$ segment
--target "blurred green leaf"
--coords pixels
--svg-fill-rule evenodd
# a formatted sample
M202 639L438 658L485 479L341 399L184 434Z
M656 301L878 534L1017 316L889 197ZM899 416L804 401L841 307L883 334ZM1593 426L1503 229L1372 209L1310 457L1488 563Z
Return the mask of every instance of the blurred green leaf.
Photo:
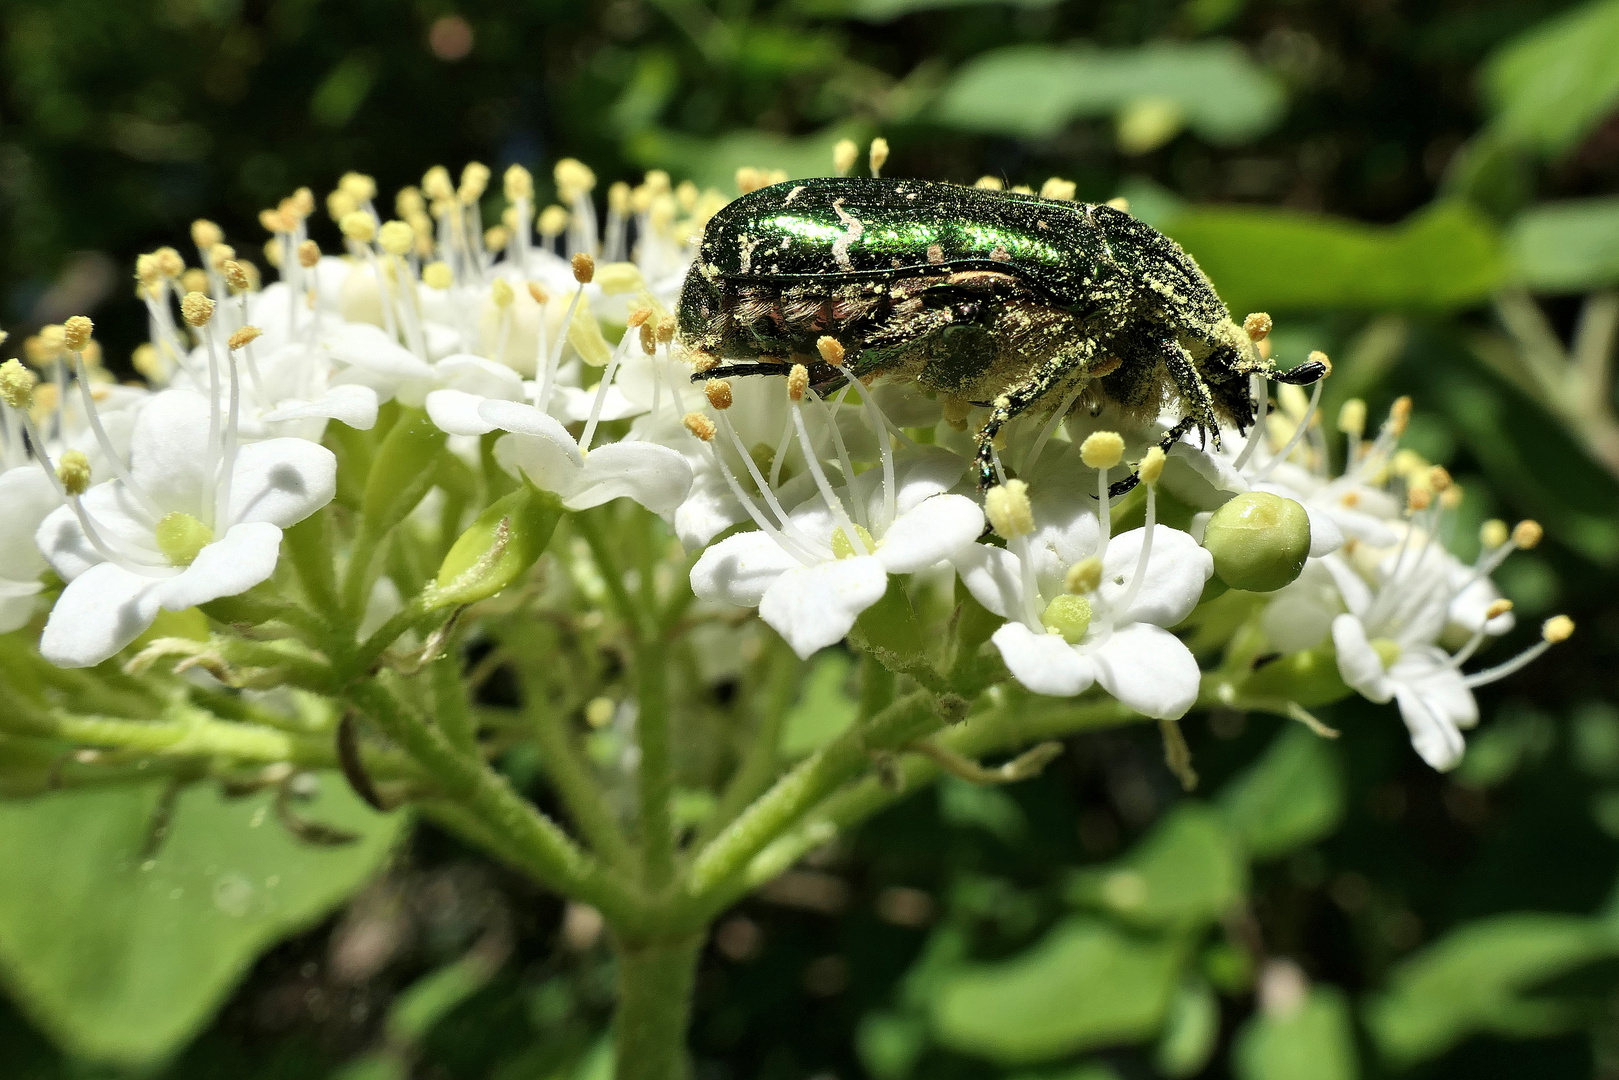
M337 777L325 777L321 795L300 814L361 836L356 843L336 848L304 845L279 825L270 808L272 793L227 801L211 786L194 786L179 794L160 846L149 856L143 851L164 790L161 784L56 793L0 806L0 866L7 868L0 894L0 970L20 1007L75 1056L130 1066L147 1066L173 1053L196 1031L259 953L283 937L314 924L364 882L384 861L405 819L402 815L380 816L361 803Z
M1619 198L1598 198L1545 203L1531 208L1513 219L1507 237L1514 278L1530 289L1551 293L1583 292L1619 283Z
M1027 830L1027 819L1015 800L1005 791L991 785L976 785L955 777L946 776L941 779L938 790L941 816L954 825L980 827L1004 843L1011 844L1022 838Z
M1355 1080L1359 1073L1350 1014L1342 994L1334 988L1317 986L1290 1012L1262 1010L1254 1015L1238 1033L1233 1046L1233 1071L1240 1080Z
M914 13L1002 3L1011 6L1030 10L1055 6L1060 0L798 0L795 6L807 14L825 17L845 17L873 23L887 22Z
M1343 816L1345 800L1343 779L1330 743L1298 724L1288 723L1272 742L1263 759L1220 791L1219 804L1225 820L1253 860L1271 859L1331 834Z
M701 138L659 128L638 132L626 140L625 152L629 159L646 168L664 168L677 177L689 179L702 188L713 187L728 193L734 192L735 172L743 166L786 170L789 179L832 174L832 149L845 136L862 142L864 132L861 128L840 126L801 138L790 138L755 130L738 130L713 138Z
M1488 59L1482 71L1485 95L1493 114L1492 133L1505 140L1554 157L1574 147L1619 106L1619 0L1597 0L1546 22L1506 44Z
M1215 1050L1220 1031L1219 1002L1211 987L1205 982L1198 980L1182 984L1170 1009L1161 1038L1154 1054L1154 1064L1160 1074L1171 1078L1190 1077L1202 1072Z
M1234 313L1299 309L1404 310L1450 310L1478 304L1502 282L1508 266L1493 225L1480 212L1461 202L1436 202L1394 227L1370 226L1327 216L1293 211L1207 207L1193 209L1167 223L1165 231L1195 257Z
M780 751L786 758L797 758L809 754L839 734L855 720L859 710L858 704L848 692L847 685L851 662L846 653L824 651L814 662L804 682L799 700L787 715L783 724Z
M1233 837L1217 812L1200 803L1184 803L1172 811L1130 853L1109 866L1074 872L1065 890L1070 903L1103 908L1132 926L1147 928L1196 928L1216 920L1238 900L1247 888L1247 866Z
M378 63L375 57L369 54L357 54L346 57L335 66L316 88L310 100L310 115L317 123L330 128L341 128L347 125L370 92L376 79Z
M1619 955L1619 942L1608 928L1594 919L1564 915L1519 913L1469 922L1395 969L1387 990L1366 1008L1366 1023L1381 1053L1393 1065L1404 1066L1436 1056L1470 1035L1485 1033L1511 1038L1530 1038L1565 1031L1582 1016L1573 1002L1533 995L1534 986L1595 960Z
M902 1080L910 1074L927 1045L926 1025L922 1020L912 1015L884 1012L872 1012L862 1018L857 1029L855 1043L862 1065L875 1080Z
M1132 935L1095 918L1073 917L1056 926L1041 942L1017 957L998 963L966 966L940 978L931 1005L935 1035L943 1045L1005 1064L1032 1064L1097 1046L1146 1038L1160 1026L1177 987L1186 947L1180 939Z
M1016 45L984 52L961 66L944 88L932 114L939 123L964 130L1042 139L1054 136L1075 119L1112 116L1142 102L1163 102L1175 107L1187 127L1209 141L1225 145L1244 142L1268 131L1280 120L1286 104L1279 81L1249 60L1240 46L1223 40L1194 43L1154 42L1132 50L1105 50L1082 46Z
M1118 1073L1106 1065L1098 1063L1088 1063L1069 1068L1064 1068L1053 1071L1045 1070L1038 1072L1022 1072L1009 1075L1006 1080L1120 1080Z

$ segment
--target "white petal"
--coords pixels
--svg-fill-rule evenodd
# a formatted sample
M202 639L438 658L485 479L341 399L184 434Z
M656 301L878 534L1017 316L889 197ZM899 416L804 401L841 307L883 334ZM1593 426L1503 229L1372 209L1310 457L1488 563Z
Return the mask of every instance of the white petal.
M1448 653L1432 645L1407 649L1389 670L1391 681L1404 684L1420 696L1428 709L1462 729L1476 727L1479 717L1477 704L1460 671L1451 666Z
M940 494L931 496L897 518L882 537L877 555L891 573L912 573L928 568L975 542L983 531L984 515L977 503L961 495Z
M1213 557L1184 531L1160 525L1155 527L1145 578L1128 611L1114 614L1115 623L1148 622L1165 627L1174 626L1189 615L1196 606L1213 571ZM1110 539L1103 561L1103 577L1099 592L1110 610L1119 603L1136 573L1145 530L1135 529Z
M458 390L484 398L518 401L523 399L523 379L517 372L505 365L478 355L461 353L447 356L433 365L433 374L442 387Z
M682 454L667 447L645 442L609 443L592 450L586 457L575 488L563 501L572 510L586 509L621 497L629 497L658 515L672 511L685 499L691 484L691 470Z
M153 591L163 582L135 574L108 562L91 567L68 584L54 605L40 641L41 655L59 667L88 667L101 663L128 645L153 622L160 608Z
M746 520L747 514L733 496L723 478L711 467L695 472L693 482L687 497L675 511L673 526L677 536L686 552L695 551L707 545L712 538L730 526Z
M318 340L335 359L392 381L430 378L430 366L392 339L380 327L350 322L320 333Z
M41 583L36 582L31 585L31 592L20 592L22 586L0 583L0 634L9 633L22 627L31 619L35 605L34 598L42 588Z
M1343 614L1334 619L1331 627L1339 672L1345 683L1372 701L1385 704L1392 697L1394 689L1384 670L1381 659L1368 641L1363 624L1354 614Z
M487 399L483 396L458 389L437 389L426 394L425 409L433 423L442 430L451 435L481 435L496 429L496 425L481 416L479 407Z
M1148 623L1133 623L1118 628L1090 655L1097 668L1097 680L1117 700L1144 715L1158 719L1177 719L1186 713L1197 700L1201 675L1196 659L1184 643L1166 630Z
M758 608L762 619L779 632L802 659L839 641L848 634L859 614L881 599L887 587L887 571L876 557L860 556L787 570L766 590Z
M516 434L531 435L574 446L574 456L579 457L576 442L561 422L528 404L487 398L479 407L480 415L494 427Z
M702 600L719 601L745 608L757 607L769 587L786 572L801 565L798 560L781 548L771 537L760 531L750 531L733 535L706 549L693 567L690 577L694 594Z
M576 489L583 466L577 448L571 439L558 439L522 434L506 434L495 443L494 456L498 464L514 477L524 477L541 489L566 497Z
M1024 602L1020 563L1017 557L1007 550L986 544L975 544L954 554L952 560L963 582L973 597L986 609L1003 618L1015 619L1021 614Z
M0 474L0 554L0 580L32 581L46 568L46 562L33 540L40 525L61 503L61 498L41 467L25 465Z
M1310 529L1310 547L1308 553L1309 558L1320 558L1337 550L1343 546L1345 537L1332 517L1323 511L1304 502Z
M153 591L162 608L178 611L222 597L237 595L268 579L276 566L282 534L282 528L264 521L251 521L235 525L220 538L202 548L195 560L178 575L160 582Z
M331 451L315 443L295 438L277 438L240 447L233 470L229 514L231 523L266 522L285 528L297 523L327 504L335 495L336 459Z
M208 447L210 407L201 395L188 390L172 389L154 395L137 417L131 443L131 471L135 481L163 511L180 511L194 514L212 500L213 478L206 470L215 457Z
M570 422L586 422L594 408L597 389L584 390L567 386L556 386L556 392L560 395L561 411ZM631 399L620 390L616 383L608 388L598 419L602 421L612 421L640 415L648 411L648 407Z
M1032 692L1050 696L1070 697L1086 691L1096 680L1096 669L1090 658L1082 655L1059 635L1034 632L1020 622L1009 622L996 631L992 638L1008 668L1019 683Z
M1429 766L1441 771L1449 770L1459 763L1465 750L1465 742L1454 722L1439 714L1425 697L1408 686L1396 686L1394 692L1402 718L1408 729L1413 747Z
M156 550L152 529L146 517L134 503L119 481L95 485L81 497L81 505L105 543L115 551L126 555L134 561L162 561ZM34 543L60 577L69 582L89 568L106 560L88 541L71 506L62 505L45 517L34 536Z
M378 416L379 400L376 391L372 387L355 384L329 386L325 394L313 401L290 399L284 400L260 419L267 423L299 419L320 418L332 419L358 430L369 430L374 427Z

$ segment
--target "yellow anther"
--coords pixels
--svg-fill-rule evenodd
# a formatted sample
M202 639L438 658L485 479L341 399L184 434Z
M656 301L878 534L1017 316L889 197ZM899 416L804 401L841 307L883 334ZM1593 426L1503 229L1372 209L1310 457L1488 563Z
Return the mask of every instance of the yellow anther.
M223 274L225 269L225 264L235 258L235 249L230 244L218 243L208 250L207 259L210 266L216 273Z
M1330 376L1332 372L1332 362L1326 353L1320 350L1313 350L1308 354L1307 361L1320 364L1323 369L1322 379Z
M1075 182L1056 177L1050 177L1043 183L1039 193L1042 198L1064 201L1073 201L1076 195L1077 189Z
M683 424L691 433L702 441L711 442L715 436L717 429L713 421L700 412L688 412L683 419Z
M435 261L424 267L422 271L422 279L424 284L429 287L440 291L449 289L453 283L453 273L449 265L442 261Z
M549 302L549 296L540 283L531 280L526 283L528 293L533 301L542 306Z
M689 179L681 182L676 188L674 194L677 203L684 212L689 213L693 211L697 204L701 193L695 184Z
M1364 433L1367 412L1365 402L1358 398L1352 398L1345 401L1340 409L1337 424L1339 432L1358 437Z
M765 186L764 175L760 169L750 166L742 166L737 169L734 175L735 183L739 194L745 195L760 188Z
M1030 185L1024 184L1019 184L1013 186L1010 190L1014 193L1028 195L1034 195L1035 191Z
M1441 491L1439 496L1441 506L1447 510L1454 510L1461 506L1463 499L1463 490L1460 485L1452 484Z
M383 224L377 234L380 245L387 254L398 257L403 257L409 253L414 243L414 229L402 220L393 220Z
M177 250L172 247L166 246L159 248L152 253L159 273L164 277L172 279L180 276L185 270L185 263Z
M82 451L71 449L63 452L58 461L56 472L68 496L80 496L90 487L91 469L89 459Z
M229 287L239 293L247 291L251 286L251 280L242 263L231 259L223 262L219 269Z
M215 304L213 300L198 291L189 291L183 297L180 304L182 314L186 322L194 327L204 326L211 318Z
M424 174L421 185L421 190L427 199L434 200L452 198L454 194L454 188L447 169L440 164L432 167Z
M366 174L350 171L342 176L338 183L338 188L348 194L358 202L364 202L375 198L377 190L374 178Z
M831 336L822 336L817 341L817 350L824 362L835 368L841 368L845 358L845 350L841 343Z
M1432 504L1433 494L1427 487L1415 486L1407 491L1407 508L1413 512L1425 510Z
M1403 434L1408 425L1412 409L1412 399L1408 396L1402 396L1395 401L1391 407L1389 418L1389 426L1394 435L1398 436Z
M259 217L260 224L267 232L278 233L290 231L292 225L277 209L265 209L260 212Z
M1513 528L1511 537L1519 549L1528 550L1538 546L1544 535L1544 530L1538 522L1532 519L1524 519Z
M401 218L407 219L425 212L426 208L425 200L420 189L414 186L407 186L396 192L395 205L396 214Z
M470 162L464 167L456 196L464 205L470 205L480 200L487 188L491 173L488 167L479 162Z
M1012 479L989 489L986 495L986 515L993 529L1004 538L1009 540L1031 533L1034 527L1031 504L1027 493L1028 485L1020 479Z
M873 176L877 176L889 157L890 148L886 138L878 137L872 140L869 146L868 159L870 170Z
M490 293L491 299L497 308L504 309L510 306L514 299L514 291L509 281L504 278L496 278L491 287Z
M1404 448L1395 452L1390 459L1389 468L1392 475L1407 479L1408 483L1420 486L1426 482L1426 471L1428 463L1418 452L1408 448Z
M1506 543L1510 535L1509 529L1505 522L1499 519L1489 519L1482 524L1479 535L1481 545L1486 549L1496 549Z
M267 263L273 267L279 268L282 262L283 240L278 235L266 241L261 250Z
M1244 331L1251 341L1256 343L1265 339L1273 329L1273 319L1267 312L1255 312L1247 315L1242 323Z
M653 313L651 309L643 307L634 310L630 313L626 321L626 328L638 328L650 318Z
M581 252L572 255L572 270L575 280L581 284L588 284L593 280L595 269L594 259L587 253Z
M328 214L334 222L339 222L348 214L359 210L359 202L347 192L340 189L335 189L326 196L326 208Z
M615 295L637 291L645 286L645 281L638 267L633 262L614 262L597 267L597 281L605 295Z
M139 281L148 286L154 286L161 276L156 255L151 253L146 253L137 256L135 267L135 276Z
M1574 621L1566 615L1557 615L1546 620L1542 627L1542 637L1547 643L1555 644L1567 640L1573 633L1575 629Z
M321 256L320 248L317 242L313 240L305 240L298 245L297 254L299 265L305 269L310 269L317 265Z
M1163 450L1157 446L1152 446L1145 454L1138 467L1138 476L1141 481L1148 484L1155 484L1159 479L1165 466L1166 456Z
M84 349L89 342L93 331L93 322L87 317L81 315L68 318L63 325L64 334L63 343L69 351L78 352Z
M658 323L656 335L659 342L666 344L672 341L675 333L676 328L674 320L665 318Z
M622 181L618 181L609 186L607 200L608 208L611 213L623 215L630 211L631 189L629 185Z
M503 226L494 226L484 231L483 239L485 251L498 252L504 250L509 242L510 233L508 229Z
M1434 465L1427 470L1427 486L1436 493L1444 492L1451 487L1453 480L1447 469L1439 465Z
M206 252L223 241L223 233L218 225L208 219L196 219L191 225L191 235L195 246L202 252Z
M559 205L554 204L544 208L539 215L537 225L542 236L553 237L559 235L566 229L570 215L566 208Z
M1487 607L1485 615L1486 620L1493 620L1513 610L1514 605L1511 600L1503 598L1494 601Z
M976 189L998 191L1004 188L1004 182L998 177L991 175L983 175L973 185Z
M671 179L667 171L660 169L652 169L645 174L644 183L650 195L654 197L669 192L672 186Z
M37 382L37 376L25 367L18 359L12 358L0 364L0 399L13 408L28 409L33 402L33 390Z
M1131 204L1127 198L1123 196L1117 196L1106 201L1105 205L1113 209L1123 213L1129 213Z
M858 145L851 139L845 138L838 141L835 145L832 152L834 172L839 176L847 175L854 165L859 153Z
M554 176L559 194L563 199L571 202L576 198L588 194L595 187L597 179L593 171L577 159L565 158L558 161L554 168Z
M361 210L353 210L343 215L339 222L340 229L346 238L356 243L369 244L376 235L376 221L370 214Z
M244 325L229 336L228 341L228 347L232 350L241 349L262 335L263 331L258 327L251 325Z
M1073 594L1084 594L1093 592L1100 586L1103 570L1102 561L1095 556L1090 556L1071 565L1066 572L1064 582L1066 591Z
M512 201L533 199L533 185L532 174L524 167L514 163L504 172L503 183L505 197Z
M725 380L713 380L706 383L704 391L708 401L713 408L723 411L729 409L733 403L733 396L731 384Z
M315 208L315 200L312 190L307 186L302 186L293 193L290 200L295 211L300 217L307 217L313 213Z
M131 356L131 365L137 373L149 380L156 381L162 378L165 373L164 368L156 348L150 343L143 343L133 350Z
M1098 469L1109 469L1115 466L1123 459L1124 443L1121 435L1112 431L1096 431L1087 436L1081 444L1080 453L1082 462L1089 468Z
M807 368L801 364L794 364L789 372L787 380L788 395L791 401L796 402L801 401L809 385L809 377Z
M642 350L648 356L654 355L656 351L657 340L656 335L659 325L653 321L642 322L639 328L639 339Z

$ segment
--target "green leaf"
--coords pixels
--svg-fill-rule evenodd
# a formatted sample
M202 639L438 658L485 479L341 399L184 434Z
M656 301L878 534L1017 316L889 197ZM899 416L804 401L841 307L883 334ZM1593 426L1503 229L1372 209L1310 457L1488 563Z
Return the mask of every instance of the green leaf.
M1239 1080L1355 1080L1359 1071L1349 1010L1341 992L1329 987L1314 987L1294 1009L1286 1012L1262 1010L1250 1019L1238 1033L1233 1048L1233 1071Z
M881 23L919 12L937 11L972 6L987 6L997 0L799 0L796 7L804 13L821 17L844 17L872 23ZM1033 10L1054 6L1060 0L998 0L1007 5L1024 9Z
M1280 82L1251 62L1240 47L1226 40L1194 43L1156 42L1131 50L1106 50L1083 46L1016 45L990 50L962 65L943 89L932 115L938 123L965 130L1038 139L1052 138L1076 119L1115 116L1154 102L1174 111L1187 127L1212 143L1233 144L1248 141L1271 129L1283 116L1285 102Z
M1017 803L1007 792L991 785L974 784L956 777L944 776L939 783L938 793L941 816L954 825L980 827L1007 845L1015 844L1027 832L1027 818Z
M1272 742L1263 759L1223 789L1218 802L1225 820L1253 860L1272 859L1329 835L1337 826L1344 812L1345 796L1343 780L1331 744L1298 724L1288 724Z
M1592 961L1619 955L1619 943L1609 929L1594 919L1566 915L1517 913L1468 923L1396 968L1385 991L1366 1010L1367 1025L1381 1053L1392 1065L1403 1066L1437 1056L1470 1035L1485 1033L1511 1038L1529 1038L1559 1033L1579 1023L1585 1012L1575 1003L1532 993L1536 985Z
M1130 853L1109 866L1075 872L1065 892L1070 903L1103 908L1130 925L1145 928L1197 928L1219 919L1243 895L1247 886L1247 866L1235 840L1218 813L1203 804L1183 803L1168 815Z
M1619 0L1598 0L1546 22L1506 44L1488 59L1483 70L1484 93L1492 113L1491 135L1553 157L1574 148L1619 105Z
M856 1048L862 1065L875 1080L902 1080L910 1075L917 1061L927 1046L926 1024L917 1017L902 1013L872 1012L862 1017L856 1032Z
M1198 261L1232 311L1238 315L1254 310L1329 309L1445 311L1469 306L1484 300L1505 278L1507 262L1494 227L1480 212L1461 202L1436 202L1394 227L1369 226L1330 216L1283 210L1203 207L1168 221L1164 229Z
M1190 1077L1202 1072L1215 1050L1220 1031L1219 1002L1208 983L1198 980L1183 984L1176 996L1165 1024L1165 1028L1154 1055L1154 1063L1159 1073L1171 1078Z
M360 836L359 841L342 847L317 847L300 842L277 823L268 793L227 802L214 787L194 786L179 794L161 844L150 857L143 854L164 787L159 784L62 792L0 805L0 865L6 868L0 895L0 973L18 1004L67 1051L75 1056L132 1067L153 1065L182 1046L202 1025L259 953L284 937L315 924L366 880L384 862L405 818L372 813L336 776L325 776L320 797L298 813Z
M944 1046L1007 1064L1033 1064L1097 1046L1144 1039L1159 1027L1174 996L1186 950L1180 939L1132 935L1096 918L1073 917L1056 926L1042 941L1023 954L1003 962L962 967L940 978L931 1003L935 1035Z
M846 691L851 662L847 654L839 652L825 652L816 658L805 680L799 700L785 718L780 749L783 756L792 759L807 755L834 738L854 722L859 710L858 704Z
M1507 239L1514 275L1527 288L1549 293L1583 292L1619 283L1619 198L1610 197L1546 203L1531 208L1512 220Z

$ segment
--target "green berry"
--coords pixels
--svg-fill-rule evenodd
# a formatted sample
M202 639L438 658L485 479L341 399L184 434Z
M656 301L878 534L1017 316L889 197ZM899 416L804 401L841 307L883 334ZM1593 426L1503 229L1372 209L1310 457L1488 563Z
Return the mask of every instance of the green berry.
M1216 577L1232 588L1252 592L1270 592L1281 588L1297 578L1307 560L1310 544L1310 525L1305 509L1296 501L1265 492L1247 492L1231 499L1214 512L1205 529L1203 545L1213 556Z

